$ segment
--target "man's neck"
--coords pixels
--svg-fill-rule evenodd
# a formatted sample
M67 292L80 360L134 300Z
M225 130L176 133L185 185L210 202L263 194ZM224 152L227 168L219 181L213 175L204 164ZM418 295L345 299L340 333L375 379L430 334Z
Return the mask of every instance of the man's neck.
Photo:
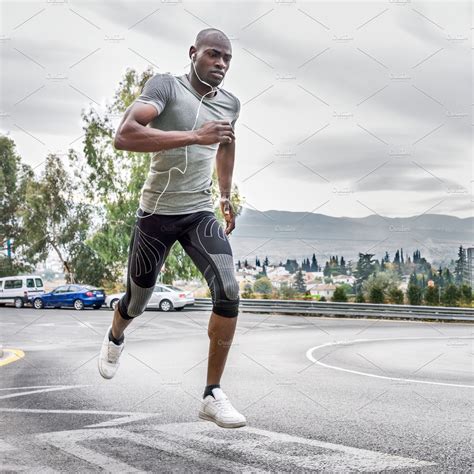
M201 82L195 74L189 73L188 72L187 77L189 81L195 90L202 96L210 91L210 87L206 85L201 83ZM206 95L207 98L211 97L215 97L216 93L217 95L217 90L214 94L210 95L210 94Z

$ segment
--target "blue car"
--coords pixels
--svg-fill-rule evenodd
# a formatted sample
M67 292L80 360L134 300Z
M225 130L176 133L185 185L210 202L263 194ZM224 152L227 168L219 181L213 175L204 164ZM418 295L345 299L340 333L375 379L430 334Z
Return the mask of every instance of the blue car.
M53 307L57 308L65 306L68 307L73 307L77 310L81 310L87 307L91 307L95 309L100 309L105 302L105 291L88 285L83 285L74 284L70 285L66 285L55 288L53 291L34 296L30 301L35 309L42 309L48 307Z

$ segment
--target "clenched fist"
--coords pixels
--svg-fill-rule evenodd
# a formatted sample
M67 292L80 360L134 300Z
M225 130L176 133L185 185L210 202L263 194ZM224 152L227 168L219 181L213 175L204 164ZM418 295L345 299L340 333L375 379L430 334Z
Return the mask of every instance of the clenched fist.
M228 121L221 120L217 121L211 121L204 123L201 127L194 132L196 144L203 145L209 145L217 143L228 144L235 140L235 136L232 127Z

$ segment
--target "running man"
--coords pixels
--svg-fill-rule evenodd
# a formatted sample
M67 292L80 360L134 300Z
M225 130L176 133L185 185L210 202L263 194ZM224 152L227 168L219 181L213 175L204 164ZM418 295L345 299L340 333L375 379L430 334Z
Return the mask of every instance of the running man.
M235 274L232 250L227 236L235 227L235 217L230 200L235 151L234 127L240 112L240 101L232 93L217 87L223 80L230 66L232 51L230 40L221 30L209 28L199 32L189 51L191 66L190 73L176 76L167 73L154 75L146 83L142 92L126 111L116 133L114 145L117 149L138 152L154 152L146 182L143 186L129 253L126 293L120 300L115 309L112 323L104 337L98 362L100 374L108 380L114 376L119 366L119 359L125 344L124 331L133 320L143 313L154 290L157 278L173 244L178 241L205 278L211 292L213 307L208 328L210 342L206 383L199 413L200 418L212 421L222 427L229 428L244 426L247 419L235 409L219 385L236 327L239 305L239 287ZM226 221L225 231L215 216L211 196L212 173L215 158L220 194L220 206Z

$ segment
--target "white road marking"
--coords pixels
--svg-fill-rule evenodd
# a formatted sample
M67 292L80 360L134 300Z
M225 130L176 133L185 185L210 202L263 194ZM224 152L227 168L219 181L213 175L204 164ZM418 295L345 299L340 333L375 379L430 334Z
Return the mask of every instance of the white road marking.
M246 426L235 430L224 430L210 422L195 422L145 426L137 433L117 428L84 429L40 434L32 436L39 441L48 443L72 455L80 458L109 472L119 471L138 472L136 468L81 445L84 441L99 440L121 445L131 442L137 445L150 447L189 461L203 463L234 472L274 472L279 469L295 471L303 469L328 469L332 472L373 471L379 472L389 469L413 469L436 465L435 463L310 439ZM234 461L226 457L242 460Z
M91 386L89 385L73 385L71 386L54 386L54 387L35 390L33 390L25 392L21 392L5 395L0 396L0 399L6 399L19 397L28 395L32 394L49 392L63 390L68 390L76 388L81 388Z
M102 433L102 430L93 431L89 430L77 430L70 431L47 433L36 435L35 438L41 441L46 442L64 451L89 463L97 465L107 472L126 472L128 473L143 472L113 458L102 454L97 451L83 447L78 442L91 439L97 439L96 433Z
M38 386L24 386L14 387L4 388L0 388L0 391L14 390L29 389L48 388L57 387L63 386L61 385L42 385Z
M124 416L128 417L133 416L149 417L158 415L161 413L148 413L126 412L116 411L94 410L84 410L62 409L38 409L16 408L0 408L0 412L10 412L27 413L50 414L94 414L101 415Z
M115 419L107 421L85 426L85 428L96 428L113 427L142 420L161 415L161 413L130 413L125 416Z
M416 379L412 379L400 377L393 377L374 374L339 367L323 363L318 360L313 356L313 352L321 348L340 345L349 345L359 343L370 342L393 341L441 339L474 339L470 336L437 337L433 336L434 337L409 337L391 338L369 339L359 339L343 341L338 341L330 342L308 349L305 356L312 362L324 367L332 369L368 377L390 380L425 384L447 386L465 388L474 388L474 385L462 384L458 384L443 382L428 381Z
M93 428L112 427L150 418L160 416L162 413L145 413L112 411L94 410L47 409L0 408L0 412L42 414L60 414L83 415L98 415L119 416L119 418L85 426L85 428Z
M13 446L4 441L5 440L0 439L0 452L4 452L11 451L15 450L16 448Z

